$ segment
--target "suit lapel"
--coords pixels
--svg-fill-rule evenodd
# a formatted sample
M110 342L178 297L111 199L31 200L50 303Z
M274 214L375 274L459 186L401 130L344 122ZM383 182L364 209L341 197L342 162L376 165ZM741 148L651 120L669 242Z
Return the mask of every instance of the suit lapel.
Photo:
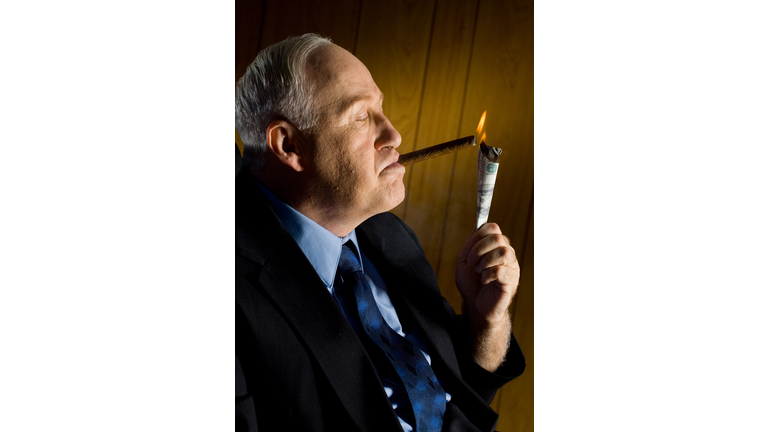
M406 311L397 311L399 316L405 312L413 325L421 332L425 340L430 346L430 355L437 356L448 369L457 377L461 376L451 339L447 329L451 327L451 322L441 321L446 318L443 308L444 302L431 266L421 251L420 247L408 234L403 226L392 216L388 214L371 218L358 228L358 236L367 247L365 251L385 279L391 297L398 297Z
M353 420L363 430L372 430L383 425L388 430L398 427L399 423L390 405L374 367L364 348L335 301L297 244L281 223L248 173L244 169L238 176L236 210L236 229L237 249L242 256L260 265L260 271L250 277L257 279L253 285L260 286L282 312L311 352Z

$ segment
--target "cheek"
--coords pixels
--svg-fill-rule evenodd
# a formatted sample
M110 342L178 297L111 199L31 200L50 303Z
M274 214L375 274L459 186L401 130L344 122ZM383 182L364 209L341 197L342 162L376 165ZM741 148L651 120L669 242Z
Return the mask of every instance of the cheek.
M327 137L324 139L319 141L316 148L315 163L321 178L335 178L343 163L343 153L339 151L339 146L334 137Z
M362 139L347 139L338 143L338 147L339 151L337 156L338 165L344 173L344 175L354 178L358 182L369 182L371 176L375 175L375 170L372 152L366 147ZM351 137L355 138L361 137Z
M376 155L373 149L373 144L368 145L367 135L361 131L344 131L346 132L329 135L318 149L317 160L318 166L322 171L321 175L325 181L331 183L336 190L342 191L346 194L352 194L359 195L370 189L377 180L375 159Z

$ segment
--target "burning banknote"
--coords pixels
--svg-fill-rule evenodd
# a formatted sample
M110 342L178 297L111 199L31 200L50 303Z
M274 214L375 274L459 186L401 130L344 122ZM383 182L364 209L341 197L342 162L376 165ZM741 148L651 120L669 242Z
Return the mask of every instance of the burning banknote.
M499 164L499 156L503 150L494 147L488 146L482 141L478 153L478 184L477 207L477 219L476 228L479 229L483 224L487 222Z

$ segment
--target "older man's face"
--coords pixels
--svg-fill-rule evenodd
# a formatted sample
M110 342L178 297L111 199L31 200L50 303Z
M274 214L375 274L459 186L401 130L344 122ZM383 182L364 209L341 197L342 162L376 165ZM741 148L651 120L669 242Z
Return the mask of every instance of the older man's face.
M310 167L317 180L312 193L324 200L324 205L330 204L335 212L341 211L365 219L373 215L392 209L404 199L403 177L406 169L396 162L399 156L396 150L402 138L382 112L383 95L376 85L366 67L352 55L342 48L332 46L321 51L310 58L310 64L314 64L309 76L317 86L315 94L315 106L322 114Z

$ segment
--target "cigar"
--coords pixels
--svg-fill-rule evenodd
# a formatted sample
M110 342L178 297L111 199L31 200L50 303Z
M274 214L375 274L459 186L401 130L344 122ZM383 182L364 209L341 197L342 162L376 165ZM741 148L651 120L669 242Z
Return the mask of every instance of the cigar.
M429 147L423 149L400 155L398 163L404 166L419 162L439 156L450 153L469 147L476 145L475 136L468 136L462 138Z

